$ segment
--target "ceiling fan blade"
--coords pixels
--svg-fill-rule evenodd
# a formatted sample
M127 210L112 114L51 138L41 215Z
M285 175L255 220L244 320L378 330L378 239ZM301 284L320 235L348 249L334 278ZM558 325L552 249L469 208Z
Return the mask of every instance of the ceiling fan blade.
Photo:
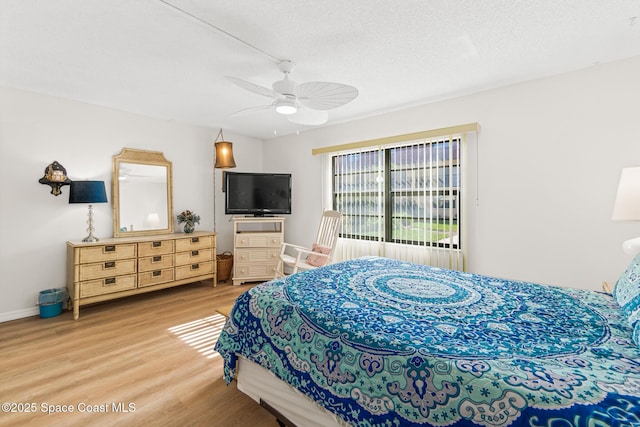
M304 125L322 125L328 121L328 112L325 110L316 110L308 108L300 104L296 113L285 116L288 120L294 123Z
M339 107L346 104L356 98L359 93L355 87L348 85L338 83L326 82L306 82L298 85L295 90L298 100L307 107L317 110L328 110Z
M235 112L230 115L234 117L248 113L250 113L260 111L271 110L274 108L273 104L269 105L252 107L240 110Z
M271 89L261 86L245 80L230 76L225 76L226 79L240 87L247 90L260 95L273 98L278 98L281 96Z

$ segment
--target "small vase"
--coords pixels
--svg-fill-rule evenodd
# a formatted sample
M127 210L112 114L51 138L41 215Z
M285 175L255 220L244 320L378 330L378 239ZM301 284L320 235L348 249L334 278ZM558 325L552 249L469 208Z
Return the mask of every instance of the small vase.
M188 222L186 223L185 224L183 229L184 231L184 233L192 233L195 231L195 227L193 223Z

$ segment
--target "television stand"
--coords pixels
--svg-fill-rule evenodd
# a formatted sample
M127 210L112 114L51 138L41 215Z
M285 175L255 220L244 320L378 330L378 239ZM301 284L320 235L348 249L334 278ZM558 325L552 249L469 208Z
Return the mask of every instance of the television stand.
M272 216L248 217L233 217L234 231L234 246L233 285L239 285L249 282L255 282L271 280L275 277L275 273L281 250L284 232L284 217Z

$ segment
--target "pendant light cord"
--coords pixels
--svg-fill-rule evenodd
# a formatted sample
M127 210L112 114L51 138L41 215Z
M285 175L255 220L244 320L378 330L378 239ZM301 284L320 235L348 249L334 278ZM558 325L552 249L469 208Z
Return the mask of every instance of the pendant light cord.
M219 132L214 141L213 148L213 152L214 154L213 158L214 162L213 173L213 231L217 233L216 214L216 170L215 165L217 156L216 143L221 136L223 141L224 139L222 128L220 128ZM159 0L162 1L164 0Z
M276 63L280 63L282 61L280 59L249 43L242 40L236 36L209 22L165 0L157 0L162 3L192 18L204 24L222 34L254 50L275 61Z
M219 139L222 141L224 141L224 137L222 129L222 127L219 132L214 141L214 145L216 141L217 143Z

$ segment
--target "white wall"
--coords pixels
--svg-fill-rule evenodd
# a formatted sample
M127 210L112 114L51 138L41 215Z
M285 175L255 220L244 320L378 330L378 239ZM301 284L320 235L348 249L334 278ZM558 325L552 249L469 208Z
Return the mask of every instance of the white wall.
M470 146L468 162L478 163L477 181L472 177L472 194L477 182L479 203L476 208L473 198L466 201L477 227L471 231L468 264L469 271L506 278L598 290L603 280L615 281L630 260L621 250L621 241L640 235L637 223L614 222L610 219L620 171L623 166L640 165L640 127L638 123L638 104L640 92L640 56L630 59L544 79L511 86L355 121L330 126L266 141L264 149L264 164L276 170L288 169L293 173L294 197L294 214L286 223L285 238L294 243L309 244L315 235L317 220L323 207L320 199L322 162L320 156L311 157L311 148L326 146L475 122L481 125L477 150Z
M234 155L239 171L291 172L293 176L293 214L286 220L286 240L307 245L313 239L322 208L322 158L310 156L312 148L473 122L481 124L477 155L472 146L468 160L478 165L477 187L480 205L471 209L476 228L471 231L468 270L502 277L599 290L601 280L615 280L630 260L621 250L621 241L640 235L638 224L610 221L617 182L622 166L640 165L640 128L637 117L640 88L640 56L635 58L541 80L516 85L351 122L329 126L264 142L227 132L226 139L234 142ZM86 205L68 205L68 186L58 198L49 194L50 187L37 183L47 165L56 160L66 167L71 179L104 179L110 200L111 158L124 147L162 151L173 164L174 214L191 208L203 217L199 229L212 230L213 143L218 130L159 120L44 95L0 88L0 237L0 321L37 314L36 299L40 290L66 285L66 240L78 240L86 235ZM232 249L231 225L224 213L221 170L216 170L216 212L219 252ZM112 236L111 203L95 205L95 234L100 237Z
M66 286L66 240L79 240L86 236L87 205L68 205L69 186L64 186L60 196L51 196L49 186L37 183L47 165L56 159L64 166L72 180L92 179L105 180L109 203L94 205L96 237L109 237L113 234L111 195L112 156L118 154L123 147L162 151L173 167L174 223L176 213L189 208L201 216L201 223L196 229L213 230L213 144L218 130L154 119L68 100L16 90L0 88L0 196L0 234L2 241L0 248L0 321L38 314L36 303L39 290ZM226 132L224 138L233 142L235 158L238 164L259 170L262 164L262 141ZM230 226L224 217L224 199L221 190L221 171L216 169L216 204L219 252L232 249Z

